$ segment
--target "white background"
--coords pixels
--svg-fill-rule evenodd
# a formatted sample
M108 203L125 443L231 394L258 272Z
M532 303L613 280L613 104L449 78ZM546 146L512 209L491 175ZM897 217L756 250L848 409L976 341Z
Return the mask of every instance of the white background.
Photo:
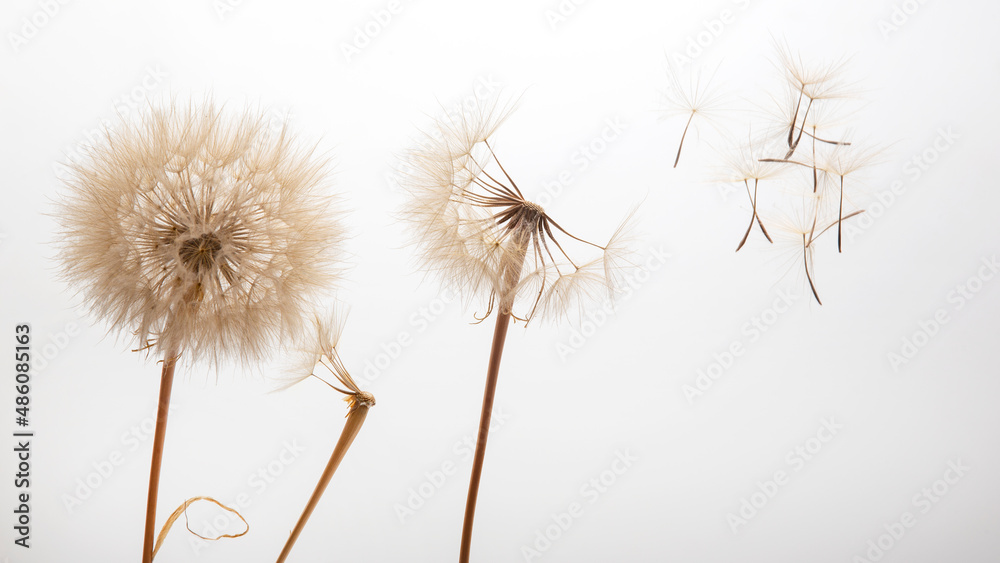
M546 185L568 170L573 178L545 208L574 234L603 240L631 205L642 199L640 256L661 248L671 255L659 269L636 277L632 293L607 317L512 328L505 353L496 404L505 421L491 436L476 519L474 561L857 562L906 511L916 520L901 538L882 537L884 562L995 561L999 557L1000 381L995 359L1000 288L979 266L1000 252L996 219L1000 196L989 168L996 160L999 8L992 2L907 2L888 35L880 28L901 2L586 2L579 6L549 2L472 3L419 1L345 3L188 0L148 6L143 3L13 1L2 7L2 205L0 209L0 331L12 349L14 324L31 322L37 358L32 388L32 548L13 546L13 441L4 441L0 561L139 560L151 437L159 369L82 311L72 291L58 281L52 202L60 196L59 169L101 127L152 103L210 95L235 110L251 105L280 118L336 159L334 183L351 211L353 269L339 296L352 307L342 346L342 359L379 401L294 550L291 561L446 561L456 559L470 464L463 442L477 426L492 324L469 325L479 306L453 299L422 273L393 214L406 203L391 173L400 156L441 111L480 94L523 95L520 108L495 137L505 165L528 195L545 200ZM811 302L795 254L768 245L756 231L740 254L733 253L750 215L742 193L726 198L715 180L712 128L690 135L680 167L670 168L684 118L662 119L667 63L701 34L702 45L688 68L714 69L734 94L734 110L780 87L771 37L784 41L807 62L853 56L847 68L860 100L846 132L888 147L852 197L873 217L838 256L830 238L815 258L823 306ZM254 374L193 370L176 381L160 491L160 522L187 497L206 494L229 504L244 492L249 535L200 546L179 526L168 539L156 561L271 561L277 556L343 427L341 397L314 380L280 394L267 394L279 362ZM747 350L693 403L683 393L735 341ZM735 533L728 518L779 470L788 480ZM949 318L907 362L893 368L889 358L942 308ZM579 149L600 138L610 120L626 126L582 171ZM935 503L919 500L945 474L951 461L969 468ZM11 375L0 387L0 429L15 432ZM552 517L580 502L582 514L556 535ZM721 124L741 136L758 113L735 113ZM951 292L965 284L980 291L959 310ZM774 322L755 340L743 327L764 316ZM200 508L190 511L197 532L219 512ZM618 453L636 458L620 476L609 472ZM787 313L770 310L782 291L796 296ZM589 334L581 348L559 354L576 330ZM713 37L703 33L725 9L733 16ZM827 420L841 427L826 443L815 440ZM933 148L942 130L956 136L943 153ZM937 159L923 171L911 160L926 153ZM900 192L874 216L894 180ZM603 478L612 485L596 496L588 482ZM806 462L794 448L822 445ZM435 475L450 463L458 469L442 481Z

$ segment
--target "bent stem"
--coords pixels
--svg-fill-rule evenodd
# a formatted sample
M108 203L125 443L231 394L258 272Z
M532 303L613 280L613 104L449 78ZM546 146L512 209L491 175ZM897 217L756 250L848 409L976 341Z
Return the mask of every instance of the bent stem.
M349 413L340 437L328 462L308 502L277 560L277 563L281 563L285 561L311 515L340 464L361 428L366 418L370 405L359 401Z
M167 422L172 385L177 357L177 347L170 347L168 352L164 357L160 385L149 481L146 510L142 562L147 563L152 563L154 550L156 505Z

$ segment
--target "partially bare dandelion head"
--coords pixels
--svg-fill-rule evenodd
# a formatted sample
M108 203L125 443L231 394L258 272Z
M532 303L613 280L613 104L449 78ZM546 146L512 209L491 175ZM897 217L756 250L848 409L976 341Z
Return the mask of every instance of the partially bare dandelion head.
M59 203L58 218L61 224L60 256L66 281L83 296L91 311L116 329L130 332L139 347L181 355L186 361L236 359L244 363L268 356L281 334L297 332L305 310L339 277L338 252L345 235L332 199L323 194L325 162L299 146L286 131L270 131L265 117L249 113L229 117L211 104L193 105L149 109L137 122L123 122L98 144L87 148L87 159L72 166L65 198Z
M599 245L575 236L562 228L541 206L528 200L498 158L491 143L494 134L513 109L495 104L481 105L454 118L436 123L436 128L409 157L411 171L404 182L411 196L402 216L414 229L424 266L468 297L482 297L487 303L484 319L497 307L501 314L514 314L527 321L538 315L557 318L597 293L614 293L619 270L627 260L629 231L626 220L607 244ZM577 256L583 251L598 255L592 261L581 262Z
M333 312L325 316L314 313L310 331L299 348L299 359L291 365L290 376L283 381L279 389L285 389L311 377L316 377L332 388L344 394L349 407L348 415L360 406L371 407L375 405L375 398L371 393L361 390L343 363L338 352L338 347L346 317ZM340 387L327 380L330 375L339 383Z

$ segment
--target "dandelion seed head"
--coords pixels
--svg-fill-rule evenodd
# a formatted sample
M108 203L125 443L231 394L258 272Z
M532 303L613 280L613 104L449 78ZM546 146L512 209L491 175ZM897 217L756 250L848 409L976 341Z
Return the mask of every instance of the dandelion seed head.
M282 336L298 333L304 313L341 276L340 247L346 235L332 197L323 194L325 161L314 157L311 150L301 148L286 131L271 132L263 115L226 115L210 103L151 108L135 122L123 121L87 150L87 158L71 167L57 215L61 225L60 258L66 282L79 293L92 314L108 323L111 329L129 334L137 345L165 355L174 349L186 361L206 360L217 366L223 360L234 359L246 365L269 356Z

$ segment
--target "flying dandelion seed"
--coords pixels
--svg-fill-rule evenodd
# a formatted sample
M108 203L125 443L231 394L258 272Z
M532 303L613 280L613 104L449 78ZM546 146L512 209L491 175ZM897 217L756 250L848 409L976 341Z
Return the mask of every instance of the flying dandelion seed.
M716 120L723 111L727 100L727 95L716 87L714 81L717 69L706 78L699 72L693 72L688 77L687 83L683 85L679 70L671 70L668 74L668 88L663 97L666 116L679 115L687 116L685 126L681 135L673 165L675 169L678 165L685 140L694 120L698 117L714 127L718 127Z
M723 156L723 170L721 180L730 183L742 183L747 191L751 206L751 218L748 226L736 249L737 252L743 247L756 223L768 242L774 242L765 227L758 211L758 192L761 181L774 178L781 172L780 167L776 164L759 159L757 154L759 150L751 138L747 143L738 145L736 149Z
M795 100L789 121L786 125L787 129L787 151L783 158L788 160L796 150L809 122L810 112L817 101L849 97L852 86L843 80L842 73L850 60L843 58L824 64L810 66L805 63L800 54L793 54L787 43L781 43L775 40L774 45L778 53L778 65L788 82L796 92Z
M721 181L745 185L751 206L750 220L737 247L737 251L743 247L756 224L769 242L775 242L763 222L759 189L764 178L771 190L784 192L799 200L801 207L794 220L779 225L783 242L787 242L786 234L791 233L797 260L803 270L811 292L817 303L822 304L817 287L815 262L816 240L827 231L836 228L838 253L843 251L843 223L865 211L849 204L848 187L854 188L861 184L858 172L877 162L880 149L864 145L858 146L840 137L842 125L852 110L846 105L854 95L853 86L842 78L849 59L841 58L825 64L808 64L783 41L773 40L777 56L774 62L782 77L778 92L767 92L771 105L759 107L770 122L754 129L764 132L748 142L728 143L736 148L725 156ZM804 150L800 150L802 138L807 139Z
M877 162L882 152L880 148L871 146L861 145L850 146L840 145L828 154L823 168L825 172L839 180L838 189L838 199L837 242L838 252L842 252L842 227L844 218L845 188L845 178L867 168Z
M815 257L818 239L824 234L845 221L864 213L863 209L854 210L846 214L838 215L821 201L824 196L807 192L802 195L803 203L796 211L789 213L779 213L773 220L777 227L776 242L783 252L788 254L792 257L790 262L793 267L801 267L810 291L817 303L823 305L816 281L816 272Z

